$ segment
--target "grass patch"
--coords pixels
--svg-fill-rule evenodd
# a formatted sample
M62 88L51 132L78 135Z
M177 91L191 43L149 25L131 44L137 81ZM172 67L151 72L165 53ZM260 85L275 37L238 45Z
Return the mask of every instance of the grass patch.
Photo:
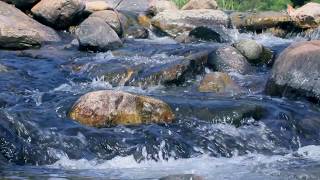
M181 8L190 0L171 0L180 8Z
M272 10L277 11L281 10L286 9L287 5L288 4L292 4L292 2L303 1L305 2L303 3L309 2L309 0L216 0L220 8L226 10L245 11L252 10L261 11ZM181 7L186 4L189 0L171 0L176 3L178 7L182 8ZM320 3L320 0L313 0L310 2L316 2Z

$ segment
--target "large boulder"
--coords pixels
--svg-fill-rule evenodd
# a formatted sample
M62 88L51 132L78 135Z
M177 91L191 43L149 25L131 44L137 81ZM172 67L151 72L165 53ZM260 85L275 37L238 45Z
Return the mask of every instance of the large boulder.
M196 28L203 27L210 29L213 29L213 31L221 31L222 27L228 27L228 15L222 11L218 10L198 9L199 10L194 10L172 11L168 11L162 12L156 15L152 20L152 25L171 36L176 37L186 32L190 32Z
M37 19L44 24L45 24L58 29L66 29L79 18L78 15L79 15L83 12L85 8L85 4L83 0L41 0L40 2L33 7L31 11L36 19Z
M121 13L110 10L105 10L103 11L99 11L94 13L89 17L97 17L101 19L106 23L120 36L123 34L123 26L124 28L126 24L128 20L127 20L126 16L125 16Z
M42 42L56 42L61 40L55 31L41 24L29 17L19 10L8 4L0 1L0 48L13 49L24 49L34 47L39 47Z
M220 47L209 55L208 62L209 65L216 71L229 73L230 72L236 72L242 74L246 74L251 71L251 67L249 63L248 63L246 59L238 50L231 46L224 46Z
M90 17L80 24L80 25L76 31L76 34L79 41L80 49L85 50L102 51L106 51L118 48L122 46L122 42L115 31L103 20L101 18L95 17Z
M290 28L287 30L291 30L289 25L293 24L293 22L289 15L287 13L270 11L267 11L263 12L253 12L255 13L247 12L235 12L230 15L230 17L232 25L239 29L253 31L259 31L264 30L270 28Z
M292 18L299 27L304 28L317 28L320 24L320 4L318 3L310 2L312 3L308 3L300 8L297 9L290 12L289 13Z
M242 40L238 42L232 45L245 56L250 63L255 64L269 64L271 63L273 58L273 54L270 49L267 48L253 40Z
M170 107L165 103L159 100L149 97L136 95L119 91L105 90L103 91L99 91L93 92L86 94L79 99L72 108L70 112L70 117L75 120L80 122L82 124L94 127L107 127L115 125L136 125L150 123L171 123L174 119L174 115Z
M182 7L182 10L186 10L199 9L218 9L218 5L216 1L214 0L190 0L189 2Z
M222 94L229 93L234 94L239 92L240 91L240 87L234 82L228 74L219 72L215 72L207 74L206 74L200 83L199 87L198 88L199 92L210 92Z
M302 42L296 43L290 46L277 58L273 67L271 76L268 82L266 90L268 94L273 95L285 96L294 98L299 97L305 97L312 101L320 101L320 79L319 81L320 74L320 41L316 41Z

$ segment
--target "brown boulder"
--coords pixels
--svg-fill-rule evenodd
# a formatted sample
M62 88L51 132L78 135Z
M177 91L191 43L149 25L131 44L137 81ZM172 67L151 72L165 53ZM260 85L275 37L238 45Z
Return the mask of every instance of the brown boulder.
M318 40L316 41L302 42L296 43L290 46L284 51L280 55L276 60L273 66L272 73L267 85L267 93L273 95L291 97L305 97L312 101L320 101L320 41Z
M270 11L266 11L264 12L253 12L255 13L248 12L250 13L244 12L236 12L231 14L230 16L232 25L240 29L249 30L262 30L270 28L281 27L285 27L293 23L292 19L290 17L287 13Z
M103 127L107 127L115 125L135 125L151 123L171 123L174 119L174 115L170 107L165 103L159 100L149 97L136 95L119 91L106 90L102 91L99 91L88 93L81 97L75 104L72 108L69 115L73 119L80 122L82 124L90 126L99 128Z
M297 25L302 28L317 28L320 24L320 4L318 3L311 2L291 12L289 12L290 15Z

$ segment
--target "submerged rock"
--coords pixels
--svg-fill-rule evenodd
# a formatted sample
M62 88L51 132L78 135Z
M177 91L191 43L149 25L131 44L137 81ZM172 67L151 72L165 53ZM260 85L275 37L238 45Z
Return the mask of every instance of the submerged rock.
M283 52L280 55L276 60L273 66L272 73L267 85L267 93L271 95L276 95L290 97L305 97L312 101L320 102L320 41L311 41L307 42L302 42L296 43L290 46Z
M150 123L171 123L174 119L174 115L170 107L165 103L159 100L149 97L136 95L124 92L118 91L104 90L106 91L99 91L93 92L86 94L79 99L72 108L70 112L70 117L75 120L85 125L101 128L102 127L108 127L114 125L136 125Z
M200 52L188 56L184 58L175 60L175 61L164 64L159 66L151 67L144 68L134 75L128 84L130 85L142 87L143 88L151 86L162 85L173 85L171 84L180 85L184 83L189 79L194 77L198 74L203 73L206 65L207 65L208 55L208 51Z
M172 11L168 11L162 12L156 15L152 20L152 25L171 36L176 37L186 32L189 32L198 27L204 27L212 29L219 32L223 26L228 27L228 17L223 11L217 10L200 9L198 10L194 10Z
M115 31L103 20L100 18L94 17L90 17L80 24L80 25L76 31L76 34L79 41L80 49L85 50L102 51L106 51L118 48L122 46L122 42Z
M240 87L234 82L228 74L219 72L213 72L215 73L210 73L205 75L205 76L200 83L198 90L201 92L207 92L220 93L224 94L226 93L230 93L234 94L239 92L240 91Z
M202 98L204 99L199 98L169 97L171 96L165 98L165 100L172 108L176 110L176 115L177 119L184 119L187 117L192 119L196 119L213 123L225 123L233 125L239 127L245 124L260 120L269 114L268 109L262 105L254 102L246 101L238 100L240 101L230 100L210 100L206 97Z
M317 28L320 24L320 5L319 3L311 2L303 6L289 13L291 17L295 22L296 25L302 28Z
M190 0L189 2L182 7L182 10L186 10L199 9L218 9L218 5L216 1L214 0Z
M245 58L238 50L231 46L223 46L221 47L220 47L209 55L208 64L212 67L214 71L227 72L237 72L241 74L245 74L251 71L252 68Z
M35 47L39 47L42 42L56 42L61 40L55 31L43 25L32 19L19 10L8 4L0 1L0 48L11 49L25 49Z
M76 20L77 16L81 14L84 10L85 8L85 4L83 0L41 0L40 2L33 7L31 11L36 19L37 19L44 24L45 24L58 29L66 29Z
M232 45L245 56L250 63L255 64L267 64L271 62L273 57L273 55L270 49L267 48L253 40L242 40Z

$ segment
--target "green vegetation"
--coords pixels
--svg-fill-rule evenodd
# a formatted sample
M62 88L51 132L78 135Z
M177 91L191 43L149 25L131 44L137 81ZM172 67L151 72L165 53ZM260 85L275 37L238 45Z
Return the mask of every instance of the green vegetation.
M175 2L176 5L180 8L188 2L188 0L173 0L171 1Z
M291 4L295 6L300 6L310 1L311 0L217 0L218 4L221 9L230 10L244 11L253 10L261 11L270 10L274 10L276 11L286 9L287 5L287 4ZM180 7L181 7L189 1L187 0L172 0ZM313 2L317 2L320 3L320 0L313 0Z

